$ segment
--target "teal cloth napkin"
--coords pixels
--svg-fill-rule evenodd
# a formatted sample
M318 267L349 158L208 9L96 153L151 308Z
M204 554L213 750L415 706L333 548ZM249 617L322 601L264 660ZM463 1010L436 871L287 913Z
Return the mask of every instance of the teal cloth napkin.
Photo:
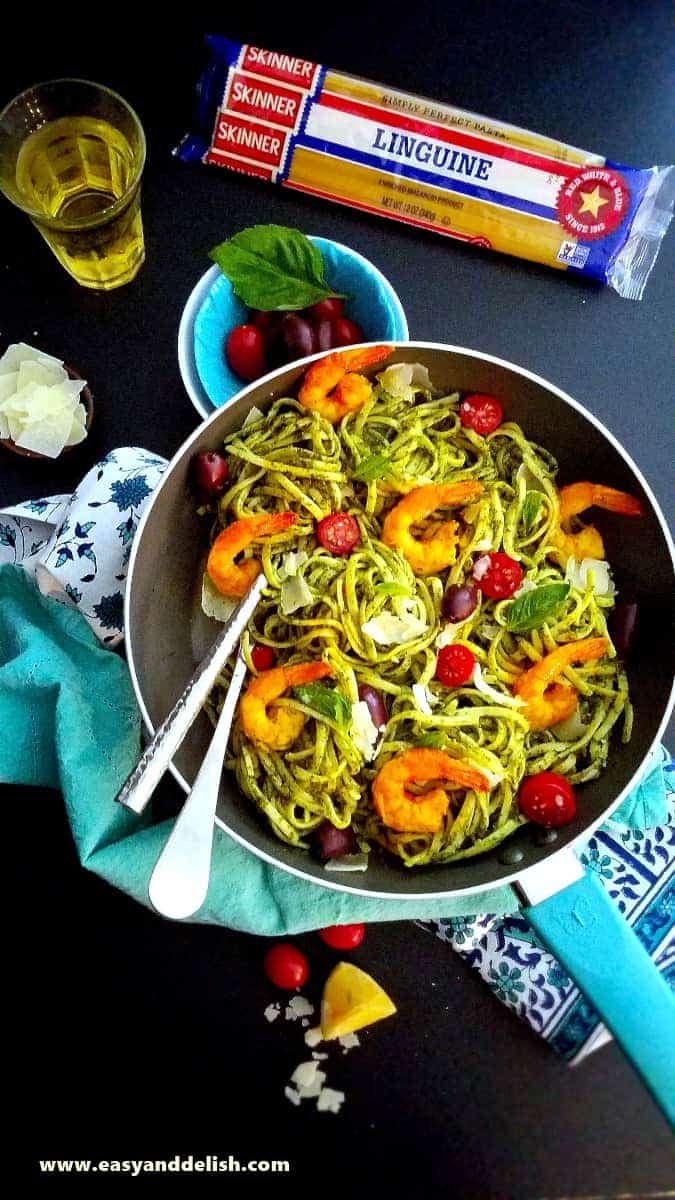
M22 566L0 566L0 782L52 787L61 790L81 864L149 908L148 887L151 874L172 825L171 820L152 826L115 804L115 796L140 754L140 720L126 663L111 650L103 648L81 613L41 594ZM216 829L210 890L195 920L268 936L295 933L337 923L417 919L518 911L516 895L508 886L457 899L396 901L372 899L327 890L267 864Z

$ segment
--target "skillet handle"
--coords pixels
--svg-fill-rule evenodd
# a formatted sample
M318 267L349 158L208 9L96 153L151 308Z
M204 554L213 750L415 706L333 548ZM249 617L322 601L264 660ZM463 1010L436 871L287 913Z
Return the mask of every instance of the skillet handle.
M671 1125L675 1126L675 998L630 926L613 904L593 874L584 870L580 877L554 894L523 911L544 943L559 960L597 1011L641 1076ZM525 874L521 879L521 886L528 899L527 878Z

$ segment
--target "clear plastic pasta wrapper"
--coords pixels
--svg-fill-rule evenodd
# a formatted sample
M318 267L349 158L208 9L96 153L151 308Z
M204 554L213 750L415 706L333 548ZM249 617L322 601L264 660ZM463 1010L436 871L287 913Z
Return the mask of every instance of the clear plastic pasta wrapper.
M222 36L208 36L209 62L200 81L196 127L176 149L179 159L218 165L452 238L598 280L628 299L641 299L672 214L675 192L675 167L665 165L642 169L621 165L539 134L330 69L294 56L232 41Z

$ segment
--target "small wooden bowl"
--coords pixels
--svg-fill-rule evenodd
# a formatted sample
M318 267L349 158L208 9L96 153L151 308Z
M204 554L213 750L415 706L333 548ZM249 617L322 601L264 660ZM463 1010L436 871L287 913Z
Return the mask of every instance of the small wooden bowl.
M76 448L80 443L70 446L65 446L55 460L47 455L17 446L11 438L0 438L0 445L20 456L35 459L40 459L55 462L63 454ZM85 427L88 435L92 424L94 407L93 397L89 387L85 386L80 394L79 402L83 404L86 412ZM79 372L65 364L64 368L71 379L77 380L82 378Z

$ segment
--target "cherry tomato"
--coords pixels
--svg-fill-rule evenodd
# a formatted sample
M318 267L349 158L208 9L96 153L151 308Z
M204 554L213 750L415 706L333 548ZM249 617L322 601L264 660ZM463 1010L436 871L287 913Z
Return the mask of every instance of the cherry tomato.
M234 328L227 337L225 344L225 353L227 361L233 372L243 380L251 381L263 375L266 369L265 350L265 340L262 331L254 324L243 324Z
M225 489L228 476L228 464L223 455L215 451L199 453L195 458L193 465L193 472L195 484L199 491L209 498L219 496Z
M447 687L457 687L466 683L471 679L475 665L475 657L470 649L460 644L452 644L442 648L439 652L437 661L435 677L440 683Z
M361 327L357 324L346 317L341 317L333 321L332 327L333 337L333 347L339 347L354 344L365 340L365 336Z
M330 947L340 950L349 950L354 949L362 943L365 932L365 927L363 923L340 925L327 927L319 931L319 936Z
M309 970L306 958L297 947L289 943L278 943L267 952L264 961L264 967L265 973L271 982L280 989L292 991L302 987L308 978Z
M321 824L315 832L314 837L318 854L323 861L341 857L345 855L358 853L359 847L354 832L350 826L344 829L339 829L326 819Z
M519 588L523 578L523 571L518 562L503 552L491 552L480 557L474 564L473 577L480 591L490 599L501 600L512 596Z
M272 648L266 645L260 644L255 644L251 650L251 660L257 671L264 671L270 669L274 664L276 656Z
M288 314L282 319L281 336L283 344L285 361L290 362L314 353L318 348L316 330L309 320L294 312Z
M483 436L493 432L500 426L503 420L503 411L501 405L493 396L486 394L472 394L465 397L460 404L459 412L461 424L466 427Z
M322 319L315 322L314 325L318 350L325 351L332 349L333 345L333 323L327 319Z
M350 553L360 541L360 532L358 524L352 515L345 513L332 513L318 522L317 529L317 537L321 545L332 554L338 556Z
M527 777L521 784L518 795L519 807L524 816L534 823L548 828L562 826L571 822L576 814L576 802L574 790L566 778L555 772L546 771Z
M334 321L343 316L343 301L338 297L328 297L307 309L307 317L315 323L321 320L326 319L330 321Z

